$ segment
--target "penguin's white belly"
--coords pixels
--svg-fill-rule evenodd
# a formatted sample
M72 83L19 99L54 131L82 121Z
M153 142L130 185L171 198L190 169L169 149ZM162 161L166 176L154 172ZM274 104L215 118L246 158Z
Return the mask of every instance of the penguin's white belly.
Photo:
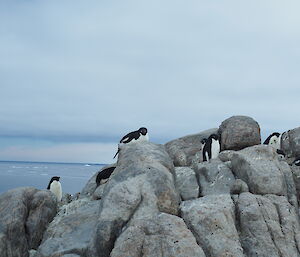
M58 201L60 202L62 198L62 190L61 185L59 181L53 181L50 186L50 191L55 194L55 197L56 195Z
M220 146L219 141L212 139L211 150L211 156L212 160L213 158L217 158L220 152Z

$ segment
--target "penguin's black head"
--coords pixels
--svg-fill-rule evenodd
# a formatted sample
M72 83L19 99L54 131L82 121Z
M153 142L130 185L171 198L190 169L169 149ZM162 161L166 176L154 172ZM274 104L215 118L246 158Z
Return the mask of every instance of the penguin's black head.
M201 144L205 144L207 142L207 138L203 138L201 141Z
M140 133L145 136L147 133L147 128L143 127L142 127L138 130L139 132Z
M275 132L271 134L271 138L273 136L279 137L281 135L279 134L281 133Z
M212 138L216 140L219 140L219 136L217 134L214 134L210 135L210 138Z
M51 181L59 181L60 177L56 176L55 176L51 178Z
M60 177L56 176L52 177L48 185L47 189L50 189L50 186L53 181L59 181Z

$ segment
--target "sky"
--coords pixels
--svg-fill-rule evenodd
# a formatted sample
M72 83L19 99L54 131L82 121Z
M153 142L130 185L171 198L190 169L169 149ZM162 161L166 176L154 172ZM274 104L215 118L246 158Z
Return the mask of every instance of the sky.
M0 160L112 163L118 141L126 134L143 126L148 127L150 141L163 144L173 139L217 127L226 119L234 115L248 115L259 123L263 140L274 131L283 132L300 126L299 117L300 67L300 2L271 0L263 1L209 1L197 0L181 1L175 0L157 1L100 1L56 0L48 1L26 0L2 0L0 7Z

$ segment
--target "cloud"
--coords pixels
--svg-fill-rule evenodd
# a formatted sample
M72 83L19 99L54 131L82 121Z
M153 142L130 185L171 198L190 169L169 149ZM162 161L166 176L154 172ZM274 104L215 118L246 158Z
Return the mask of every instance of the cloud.
M118 147L114 144L87 143L74 143L72 144L59 144L51 146L43 146L21 145L11 146L0 148L0 152L1 160L7 160L26 161L30 160L46 162L67 162L74 163L78 162L87 163L112 163L113 161L112 157L113 157Z
M280 1L254 1L243 3L236 1L224 2L188 1L153 1L149 2L133 1L120 2L78 1L57 1L1 1L0 6L0 71L1 83L0 106L0 136L8 138L25 138L32 140L48 140L57 144L105 142L116 143L125 134L142 126L148 127L152 141L162 143L174 138L219 126L223 120L233 115L249 115L260 123L263 133L274 130L281 131L300 126L296 118L300 104L298 100L300 76L298 70L300 52L298 48L300 37L298 30L300 19L298 12L300 5L296 0L287 4Z

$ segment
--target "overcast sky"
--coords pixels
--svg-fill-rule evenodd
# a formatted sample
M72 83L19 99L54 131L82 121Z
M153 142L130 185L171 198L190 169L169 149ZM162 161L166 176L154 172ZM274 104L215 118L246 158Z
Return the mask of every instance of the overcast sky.
M263 139L273 131L282 132L299 126L300 60L300 1L204 1L200 0L180 1L94 1L58 0L44 1L26 0L10 1L2 0L0 6L0 160L18 160L111 163L117 147L117 143L126 133L146 125L151 141L161 143L183 136L219 126L223 120L234 115L247 115L259 122Z

